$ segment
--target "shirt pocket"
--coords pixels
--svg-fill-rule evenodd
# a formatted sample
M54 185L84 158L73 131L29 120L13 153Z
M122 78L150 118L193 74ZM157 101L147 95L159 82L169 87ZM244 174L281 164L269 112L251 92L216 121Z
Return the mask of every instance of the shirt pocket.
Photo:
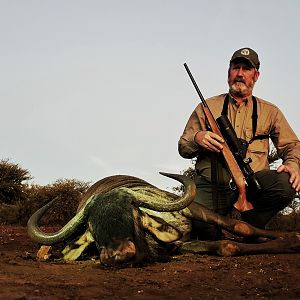
M248 152L252 154L255 154L255 156L267 156L269 152L269 139L267 138L263 138L265 139L258 139L251 142L248 146ZM245 134L247 141L251 140L251 139L253 135L252 130L245 130ZM256 132L256 136L263 135L268 135L268 130L258 129Z

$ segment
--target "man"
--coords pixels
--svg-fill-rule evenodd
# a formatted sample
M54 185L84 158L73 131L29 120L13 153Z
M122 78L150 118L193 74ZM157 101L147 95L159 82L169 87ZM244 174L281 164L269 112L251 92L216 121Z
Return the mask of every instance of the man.
M263 228L274 215L288 205L295 196L295 192L300 190L300 142L280 110L275 105L252 95L253 88L260 75L259 71L260 63L257 53L249 48L243 48L234 52L229 64L228 77L229 92L208 99L207 103L215 118L221 115L227 115L238 137L245 147L246 158L253 160L250 164L260 185L260 190L250 184L247 188L247 200L253 205L253 209L241 213L242 219L256 227ZM220 136L208 130L207 124L203 110L202 104L199 104L193 112L187 123L178 145L179 152L182 157L191 159L197 157L195 168L197 176L195 180L197 188L197 193L195 201L204 205L223 215L228 214L232 209L238 195L231 181L231 175L228 170L221 152L223 140ZM277 170L270 170L268 161L269 145L269 137L276 148L282 163ZM194 233L199 237L200 232L206 232L205 228L212 230L210 226L196 222L194 226ZM219 231L213 230L214 238L218 238Z

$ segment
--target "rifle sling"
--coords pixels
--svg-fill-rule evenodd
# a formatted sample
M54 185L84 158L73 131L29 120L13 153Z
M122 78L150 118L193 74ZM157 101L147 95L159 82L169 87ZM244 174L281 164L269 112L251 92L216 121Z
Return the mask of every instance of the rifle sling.
M246 143L251 144L254 140L258 140L267 139L271 136L269 134L265 135L256 135L257 123L258 118L257 109L257 101L256 97L252 96L253 105L253 109L251 119L252 117L252 138ZM227 115L228 113L229 98L229 94L227 94L225 98L222 110L221 115Z

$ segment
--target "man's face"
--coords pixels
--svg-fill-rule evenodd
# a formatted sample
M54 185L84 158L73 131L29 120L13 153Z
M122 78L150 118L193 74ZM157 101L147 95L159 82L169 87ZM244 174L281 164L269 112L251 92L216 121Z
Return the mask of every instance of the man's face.
M254 86L259 76L259 72L249 63L245 60L241 60L239 61L235 61L231 63L228 72L228 78L229 90L232 95L233 96L241 98L242 97L247 97L251 95Z

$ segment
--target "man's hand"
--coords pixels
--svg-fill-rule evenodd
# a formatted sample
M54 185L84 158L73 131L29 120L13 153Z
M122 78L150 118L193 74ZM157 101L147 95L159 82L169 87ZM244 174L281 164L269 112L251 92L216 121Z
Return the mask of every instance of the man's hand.
M281 165L277 168L277 172L285 172L290 174L290 180L289 180L292 185L293 188L298 192L300 189L300 176L299 172L295 170L295 169L290 166L285 165Z
M212 132L208 131L199 131L195 136L195 142L197 143L204 148L208 150L216 152L220 152L223 148L222 142L223 144L224 142L224 140L218 135Z

